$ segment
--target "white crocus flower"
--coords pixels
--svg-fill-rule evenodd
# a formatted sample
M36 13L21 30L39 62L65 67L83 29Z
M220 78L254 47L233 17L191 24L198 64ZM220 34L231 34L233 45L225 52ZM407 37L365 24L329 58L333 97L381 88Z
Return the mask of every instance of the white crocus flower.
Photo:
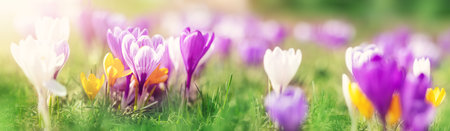
M12 43L10 48L13 57L28 79L32 84L38 95L38 109L43 117L45 128L47 131L50 126L50 118L48 114L48 110L47 99L51 93L57 96L65 96L67 93L66 88L55 80L57 72L63 67L68 56L69 50L67 41L69 32L68 27L68 19L56 19L44 18L36 23L36 39L29 35L25 40L21 40L18 44Z
M418 76L423 73L425 75L428 77L430 77L430 60L427 58L418 58L420 59L415 59L413 65L413 72L414 76Z
M362 45L355 47L349 47L346 51L345 57L346 65L350 73L353 73L352 70L354 67L358 67L362 66L365 62L369 61L374 55L378 54L382 54L381 49L377 47L378 46L372 44L366 45L367 44L362 44Z
M276 47L273 51L269 49L267 50L264 56L264 68L271 82L273 88L275 92L279 93L283 90L281 89L287 87L289 83L296 73L301 63L302 57L301 51L298 49L295 51L292 47L288 50L282 50L278 47Z
M36 39L47 42L47 41L49 42L45 44L61 44L61 41L67 41L69 37L70 30L69 26L69 22L67 18L57 19L53 19L48 17L44 17L36 22L35 27L35 31Z
M181 55L180 42L179 37L173 38L175 37L171 37L166 40L168 47L169 56L174 68L171 75L173 76L179 77L183 77L186 76L186 72L184 71L185 66L183 60L182 53ZM174 81L178 81L176 80L180 78L178 78ZM174 77L171 79L176 78Z

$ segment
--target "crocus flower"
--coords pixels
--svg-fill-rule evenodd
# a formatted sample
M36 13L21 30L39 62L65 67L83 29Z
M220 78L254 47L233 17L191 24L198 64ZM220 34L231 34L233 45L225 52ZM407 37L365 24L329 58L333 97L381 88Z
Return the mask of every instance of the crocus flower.
M271 21L264 22L260 25L263 27L260 27L263 38L265 38L270 41L270 43L274 46L278 45L282 43L286 36L286 32L284 27L280 24L277 22L273 20L269 20Z
M278 47L276 47L273 51L269 49L266 52L264 56L264 68L271 82L273 88L276 93L281 93L282 89L287 87L292 78L294 77L300 65L302 59L302 55L300 49L294 50L295 49L291 48L288 50L282 50Z
M447 29L447 30L441 33L438 37L437 41L440 47L444 50L449 50L450 48L450 29ZM443 52L446 53L448 52Z
M420 59L415 59L413 65L413 69L412 69L414 77L415 76L420 76L418 75L423 74L427 76L428 77L430 77L430 69L431 65L430 67L430 62L428 58L418 58Z
M116 14L105 11L96 10L90 9L84 9L81 14L79 19L80 21L80 29L82 33L82 35L88 45L90 45L93 41L94 40L99 40L101 43L106 44L107 40L107 36L105 35L109 29L111 29L117 27L124 28L127 22L125 17L121 14Z
M228 56L230 52L231 43L231 39L226 37L220 36L221 37L217 37L217 39L213 42L215 42L216 48L215 47L216 52L220 54L222 56Z
M175 37L169 37L166 41L167 43L169 56L172 64L173 66L173 68L170 75L175 77L171 77L168 79L174 79L175 82L179 82L177 81L181 78L179 77L184 78L186 75L183 59L183 57L181 53L180 45L180 41L178 37L174 38Z
M344 97L349 110L352 114L353 110L353 109L355 106L358 110L364 117L369 118L373 115L374 109L371 103L368 99L362 92L357 83L351 82L349 78L344 74L342 78L343 80L343 84L342 86L344 94Z
M38 41L43 41L43 43L51 44L56 47L54 47L56 51L57 55L63 55L64 57L64 63L58 67L57 66L57 70L54 75L55 80L59 72L67 61L70 53L70 51L68 43L69 34L70 32L68 19L66 18L58 19L54 19L46 17L44 17L36 22L35 27L36 39L40 40Z
M389 110L387 114L386 119L387 124L392 125L393 125L399 122L400 121L401 113L401 108L400 97L398 93L394 93Z
M144 85L144 86L149 85L156 84L164 82L168 79L168 69L166 68L159 68L159 65L150 75L148 79Z
M131 74L131 71L129 70L124 71L124 66L121 61L120 59L116 58L115 59L111 53L107 53L105 57L103 62L104 70L106 77L108 81L108 86L113 87L115 83L118 78L126 76Z
M371 44L365 45L367 44L365 44L355 47L349 47L346 51L345 57L346 65L349 71L349 72L353 73L353 66L360 66L364 63L370 60L374 55L381 54L382 51L375 45Z
M355 79L358 83L362 91L372 103L375 108L379 114L384 124L386 124L385 117L390 107L394 91L398 90L399 87L402 87L405 79L404 71L397 66L396 62L390 59L386 59L381 55L377 54L370 57L359 57L359 59L353 59L353 64L351 65L353 74Z
M144 84L151 80L149 77L155 70L159 66L166 47L165 48L163 37L159 35L156 35L151 38L146 35L142 36L130 34L126 34L122 40L122 52L125 62L131 70L133 72L132 85L130 84L131 88L136 88L134 89L135 95L135 100L137 108L142 108L145 100L149 96L148 91L148 87Z
M265 99L265 104L266 110L272 120L280 125L282 130L291 131L298 130L299 126L303 123L307 115L308 109L308 105L305 97L302 92L303 91L299 88L290 87L292 88L286 88L285 91L280 94L277 92L273 92L268 95Z
M211 45L214 40L214 33L208 34L210 33L203 34L199 31L198 30L194 31L191 31L189 27L185 29L185 31L181 34L180 39L180 46L181 52L183 59L187 75L186 86L187 93L190 87L192 76L199 63L202 58L208 51Z
M413 54L414 58L418 58L425 57L429 58L431 63L434 64L435 64L439 63L441 52L440 48L432 41L430 36L423 34L418 33L413 35L412 35L408 48L410 48Z
M409 75L405 86L401 90L400 94L401 108L403 123L403 130L428 130L428 126L430 125L434 118L434 114L435 110L432 104L431 104L426 101L426 93L427 89L431 86L431 79L427 76L423 74L417 76Z
M157 35L152 38L146 36L136 37L130 34L124 36L122 44L122 53L124 57L126 64L129 66L137 80L139 86L143 86L148 77L157 67L160 64L161 58L165 50L163 43L159 44L154 42L158 41L163 37Z
M264 56L265 51L270 47L268 47L269 43L267 41L259 39L248 39L244 41L243 40L243 44L239 46L239 49L240 57L242 60L246 65L258 65L262 63Z
M21 40L19 44L11 43L11 52L14 59L33 85L38 95L38 108L39 112L43 117L45 128L49 129L50 123L50 118L48 114L48 110L47 99L50 94L53 94L59 96L64 96L67 94L66 89L63 85L59 84L55 79L58 73L66 62L69 52L67 41L69 32L67 19L58 19L42 18L36 24L36 39L29 35L25 40Z
M313 25L310 24L305 22L301 22L296 24L293 30L293 35L295 39L301 42L308 42L312 41L313 33Z
M148 31L146 29L134 28L121 29L120 27L115 27L113 30L109 29L108 28L108 32L106 36L107 38L108 45L113 55L117 58L123 63L124 63L124 67L125 69L129 69L128 65L126 64L122 53L122 43L124 39L125 35L131 34L136 38L141 38L139 37L148 35Z
M374 42L376 45L380 47L383 52L384 55L393 59L395 59L400 67L409 68L413 62L414 58L413 52L412 51L408 46L410 42L411 37L411 33L409 29L405 27L401 27L391 31L382 33L376 37L375 36Z
M320 25L313 30L313 37L314 41L319 43L320 44L326 45L330 47L338 47L347 44L353 37L355 33L355 31L354 27L350 24L342 21L336 20L328 20L330 21L326 21L323 25Z
M86 94L90 100L94 100L95 97L103 85L104 81L104 74L100 79L98 78L93 74L90 74L87 79L86 76L84 72L81 72L80 74L80 78L82 86L84 89L86 93Z
M444 88L439 89L438 87L433 88L435 89L429 88L427 89L426 98L427 102L428 102L432 104L436 107L440 105L443 101L445 99L446 93Z

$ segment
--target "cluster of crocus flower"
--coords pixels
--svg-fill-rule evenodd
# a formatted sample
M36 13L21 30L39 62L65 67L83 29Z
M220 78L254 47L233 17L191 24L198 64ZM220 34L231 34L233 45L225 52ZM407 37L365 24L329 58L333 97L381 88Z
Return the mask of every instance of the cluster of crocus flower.
M390 59L396 59L399 66L406 68L412 67L413 62L415 58L425 57L429 58L433 66L439 64L441 54L441 50L435 45L430 36L426 34L418 33L412 33L409 28L405 27L400 27L391 31L385 32L380 34L374 38L373 43L377 45L383 52L386 57L390 57Z
M22 69L26 76L33 85L38 97L38 109L43 118L45 129L49 129L50 123L50 117L48 111L48 105L47 100L51 95L62 96L67 95L65 87L56 81L56 78L59 72L62 68L67 60L70 52L68 43L69 31L69 23L67 18L55 19L45 17L37 21L35 25L35 36L28 36L25 40L21 40L18 44L13 43L11 46L11 52L14 59L21 69Z
M180 36L175 38L171 36L167 41L160 35L155 35L149 38L147 29L142 29L138 27L123 29L116 27L114 29L110 29L106 35L109 47L112 53L107 53L104 59L103 64L107 82L105 92L114 103L121 103L116 105L119 108L124 111L145 109L156 103L162 94L168 87L169 70L175 69L173 75L186 75L186 81L184 89L188 92L191 86L192 78L199 64L210 48L214 40L214 33L203 33L197 30L193 31L188 27ZM104 75L101 79L97 78L91 73L87 79L84 73L81 73L81 79L82 85L89 99L93 100L103 85ZM178 81L178 79L173 80Z
M252 15L227 15L211 11L203 6L185 6L186 10L178 11L171 11L164 14L160 19L159 26L154 26L160 28L168 34L171 35L176 35L187 26L202 30L202 31L215 32L214 48L211 53L218 54L223 58L227 58L232 50L236 50L245 65L259 65L262 63L265 50L269 49L281 44L287 36L287 33L284 26L280 23L274 20L264 20ZM209 56L205 54L206 60ZM202 66L200 61L199 67L201 68Z
M353 26L349 23L343 21L337 20L328 20L321 24L317 24L313 25L308 23L302 22L299 23L294 27L293 34L296 39L301 42L311 42L323 45L326 47L332 48L341 47L350 42L353 38L355 34L355 30Z
M440 103L445 96L445 92L436 91L436 92L429 91L432 84L430 72L430 61L426 58L417 58L414 62L412 68L406 68L398 65L397 60L385 55L382 49L375 45L363 45L353 48L348 48L346 54L346 60L347 66L355 81L355 83L350 82L350 80L345 74L343 77L343 93L353 121L354 121L354 108L360 111L366 118L370 118L374 109L375 109L385 128L389 125L397 124L402 120L403 130L426 130L433 119L434 109L431 103ZM409 72L407 69L413 69ZM428 95L430 99L426 98Z
M298 129L305 119L308 111L308 105L306 99L301 89L297 87L291 87L288 85L291 80L295 75L300 65L302 59L302 55L299 49L295 51L291 48L288 50L282 50L277 46L273 51L269 49L266 52L264 56L264 68L270 80L273 90L265 99L265 104L266 110L273 121L279 125L281 129L289 131Z

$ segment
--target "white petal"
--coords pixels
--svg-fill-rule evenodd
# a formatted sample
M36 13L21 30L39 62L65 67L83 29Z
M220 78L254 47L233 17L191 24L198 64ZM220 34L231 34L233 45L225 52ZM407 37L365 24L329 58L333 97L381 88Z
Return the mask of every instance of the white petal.
M44 84L44 88L45 87L52 93L58 96L65 96L67 95L67 91L65 87L58 82L53 79L52 79L48 81L47 80Z
M349 91L350 81L347 75L346 74L342 74L342 89L345 101L348 108L350 112L353 112L353 107L350 96Z
M348 69L351 74L352 72L352 62L353 64L352 59L353 53L353 49L354 48L351 47L347 48L345 56L345 60L347 68Z
M413 64L413 74L416 76L418 76L423 73L424 74L429 77L430 77L430 72L431 68L430 66L430 62L428 58L418 58L420 59L415 59L414 63Z

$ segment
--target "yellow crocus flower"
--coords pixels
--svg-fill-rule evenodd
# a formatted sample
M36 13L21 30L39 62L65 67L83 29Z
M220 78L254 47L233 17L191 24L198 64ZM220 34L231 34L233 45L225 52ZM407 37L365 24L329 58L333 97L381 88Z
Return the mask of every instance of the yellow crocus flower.
M158 65L158 66L149 76L144 84L144 87L146 87L150 85L164 82L168 79L168 69L166 68L160 68L160 65Z
M359 87L358 84L350 82L349 87L349 94L352 102L357 108L361 114L365 117L369 119L373 115L374 109L370 101L363 93Z
M393 96L393 97L391 101L390 107L386 116L386 120L389 125L393 125L399 122L401 115L401 111L400 98L398 93L395 93Z
M435 87L434 90L432 88L428 88L427 91L426 96L426 100L434 106L436 107L440 105L443 101L446 95L445 89L443 88L442 87L440 91L438 87Z
M116 81L117 78L123 77L128 75L132 73L131 72L130 70L125 71L124 68L124 66L120 60L121 59L116 58L115 59L111 53L107 53L104 59L103 63L104 69L108 82L108 84L110 87L114 85Z
M84 89L86 93L90 100L93 100L101 88L104 82L104 75L102 75L101 79L95 78L97 77L93 74L90 74L87 79L84 72L83 74L83 71L80 75L81 82Z

